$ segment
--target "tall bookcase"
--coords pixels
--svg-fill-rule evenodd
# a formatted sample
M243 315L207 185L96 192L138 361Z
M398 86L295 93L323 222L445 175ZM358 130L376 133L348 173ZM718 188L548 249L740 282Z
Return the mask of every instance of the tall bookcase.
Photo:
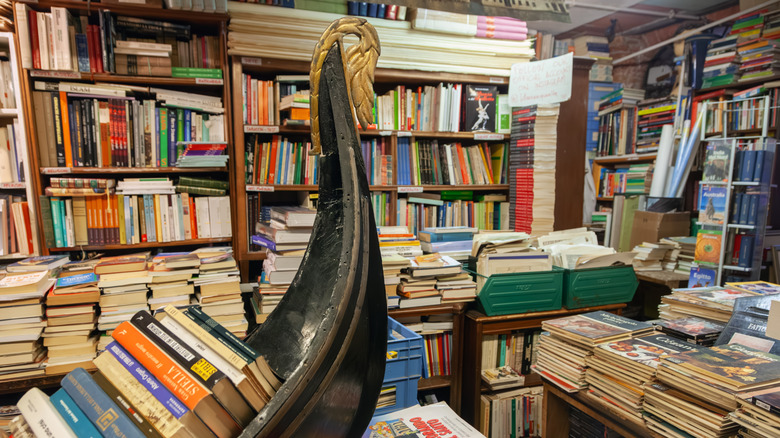
M38 222L36 214L38 210L37 205L34 186L35 175L30 171L34 168L30 162L28 137L26 133L26 126L27 118L23 109L23 96L20 77L21 70L13 32L2 32L0 36L0 50L7 51L10 63L11 83L14 91L15 103L15 108L6 108L0 109L0 124L5 126L11 124L14 119L18 120L15 133L17 146L17 155L24 158L20 169L24 175L24 182L0 183L0 191L12 195L19 195L23 194L27 197L30 219L30 226L32 233L33 251L31 255L38 255L41 250L41 243L38 237ZM0 256L0 260L9 260L27 257L17 252ZM2 237L7 239L7 235Z
M118 84L128 86L134 91L147 92L152 87L221 97L224 110L224 138L230 145L232 132L231 127L230 85L226 50L228 14L224 14L162 9L119 3L115 4L86 2L71 0L43 0L32 2L20 2L39 12L49 12L53 6L66 8L75 19L82 16L91 17L91 21L96 21L96 15L104 11L109 11L114 15L191 25L197 34L213 36L217 39L219 66L222 70L222 79L142 76L72 71L24 69L20 67L21 77L19 93L23 98L24 113L31 115L37 114L32 100L36 81ZM39 137L36 124L44 122L37 117L30 117L25 124L29 139L30 185L30 202L37 207L52 176L65 176L81 178L122 178L195 176L212 177L229 181L229 188L231 212L236 212L235 197L234 159L232 148L228 147L228 167L199 168L171 167L41 167L41 152L47 140ZM41 254L59 253L75 251L93 251L108 252L211 245L232 245L233 237L203 238L162 242L141 242L133 244L86 245L72 247L48 247L42 225L37 232ZM35 223L44 223L40 208L35 208ZM20 35L16 31L16 57L22 56L19 47ZM235 221L231 220L232 236L236 235Z

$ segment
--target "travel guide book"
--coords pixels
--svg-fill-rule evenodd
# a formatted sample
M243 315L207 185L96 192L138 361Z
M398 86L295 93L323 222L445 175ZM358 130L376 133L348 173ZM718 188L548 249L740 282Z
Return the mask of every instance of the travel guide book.
M706 155L703 172L702 182L723 182L728 181L729 177L731 153L731 142L725 141L710 141L707 146Z
M726 213L727 188L723 186L713 186L702 184L700 188L699 199L699 223L717 225L722 225L725 219Z

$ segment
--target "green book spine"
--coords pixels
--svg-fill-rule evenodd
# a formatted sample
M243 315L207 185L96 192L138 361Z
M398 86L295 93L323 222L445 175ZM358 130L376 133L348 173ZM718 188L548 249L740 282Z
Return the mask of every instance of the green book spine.
M394 104L394 112L393 110L394 117L394 129L399 131L400 127L400 114L399 116L400 108L399 94L398 90L393 90Z
M302 184L302 180L303 164L306 158L305 153L303 146L304 145L301 141L298 145L298 157L296 165L296 184Z
M499 338L499 355L500 353L499 360L499 367L501 367L505 366L506 356L506 340L507 336L505 335L500 335Z
M189 67L172 67L172 77L187 78L222 78L222 70L220 69L197 68Z
M63 214L62 209L62 205L59 198L51 198L52 221L56 247L64 247L65 245L64 240L65 236L63 232L64 227L62 221Z
M180 185L176 185L175 190L180 193L186 193L198 195L211 196L223 196L227 194L225 190L211 188L186 186Z
M168 108L159 108L160 119L159 138L159 145L160 167L168 167L168 147L169 143L168 138Z
M226 181L216 180L205 178L200 178L185 176L179 177L179 184L183 186L200 187L212 188L226 190L227 190L230 184Z
M126 235L125 221L124 210L124 200L125 196L120 195L117 196L118 206L117 205L118 213L119 228L120 242L122 244L127 244Z
M517 398L511 398L511 408L510 415L511 421L510 438L516 438L517 423L516 425L517 418L516 417L517 407L516 405L518 401Z
M41 195L39 198L42 218L45 242L47 248L54 248L56 243L54 232L52 216L52 212L51 201L49 197Z

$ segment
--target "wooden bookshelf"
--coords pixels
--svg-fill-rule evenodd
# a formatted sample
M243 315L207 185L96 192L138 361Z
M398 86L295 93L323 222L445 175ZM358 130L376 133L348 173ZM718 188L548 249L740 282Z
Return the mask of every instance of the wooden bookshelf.
M77 175L91 175L110 174L114 175L129 174L145 174L150 173L163 175L168 174L216 173L222 173L229 172L229 168L225 167L198 167L196 168L162 167L72 167L68 168L58 167L39 168L41 175L51 176L76 174Z
M25 3L33 7L44 9L48 9L52 7L62 7L89 13L102 10L109 10L114 14L143 18L151 18L166 21L176 21L202 25L218 25L229 21L229 15L225 14L178 10L166 9L159 7L152 7L131 3L104 3L73 0L20 0L19 3Z
M596 157L593 161L602 165L606 165L609 164L613 165L618 164L628 164L636 162L648 162L655 161L657 154L655 153L649 153L645 154L635 154L619 155Z
M753 79L740 82L734 82L730 84L705 88L697 90L695 94L700 95L712 91L731 88L736 89L742 89L761 84L777 80L780 80L780 75L773 75L768 77Z
M218 88L224 86L224 79L217 80L206 78L186 78L151 76L140 76L105 73L91 73L67 71L49 70L30 70L30 76L36 80L67 81L72 80L82 82L94 82L120 84L139 86L187 87L188 88L195 87Z
M157 248L163 248L189 246L205 246L215 244L224 244L232 242L232 238L206 238L202 239L194 239L166 242L144 242L136 244L123 244L101 245L90 245L67 247L49 248L49 252L63 252L87 250L131 250Z

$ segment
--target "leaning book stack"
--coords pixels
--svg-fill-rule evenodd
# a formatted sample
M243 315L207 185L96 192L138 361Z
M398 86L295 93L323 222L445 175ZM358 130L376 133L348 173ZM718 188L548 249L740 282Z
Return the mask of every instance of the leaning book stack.
M240 274L230 247L205 247L192 252L199 258L198 274L191 280L196 289L195 296L201 312L219 323L237 337L243 338L248 328L248 323L245 317L244 306L240 286Z

